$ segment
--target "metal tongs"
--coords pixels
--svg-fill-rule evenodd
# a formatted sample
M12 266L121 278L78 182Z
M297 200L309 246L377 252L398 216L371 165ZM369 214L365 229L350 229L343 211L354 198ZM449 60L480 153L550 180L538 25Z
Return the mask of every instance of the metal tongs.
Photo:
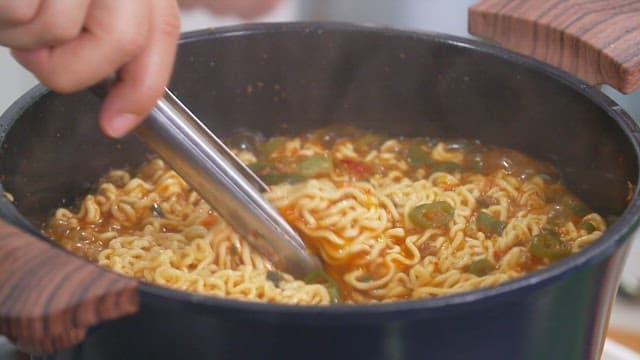
M213 208L240 234L258 251L278 268L300 279L323 268L318 259L309 253L300 237L261 194L269 188L249 169L192 113L166 88L164 97L159 100L147 119L135 130L135 134L161 157ZM93 92L102 99L107 92L110 84L108 80L92 88Z

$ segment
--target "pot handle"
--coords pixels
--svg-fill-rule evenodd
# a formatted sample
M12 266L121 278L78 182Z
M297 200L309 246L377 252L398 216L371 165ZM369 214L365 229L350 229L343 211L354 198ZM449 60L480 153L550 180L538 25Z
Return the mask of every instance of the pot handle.
M10 338L20 350L36 354L48 354L58 352L78 344L85 338L88 329L93 325L137 312L139 305L138 283L135 279L129 278L110 272L62 250L0 219L0 333Z
M624 0L598 0L594 1L570 0L481 0L469 9L469 32L477 36L494 40L504 47L523 54L528 55L572 73L592 85L606 83L625 93L629 93L640 87L640 2Z

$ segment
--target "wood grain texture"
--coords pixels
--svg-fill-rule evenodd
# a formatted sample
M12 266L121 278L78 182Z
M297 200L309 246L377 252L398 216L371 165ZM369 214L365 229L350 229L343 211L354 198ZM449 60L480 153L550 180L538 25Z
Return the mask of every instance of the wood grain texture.
M138 284L136 280L112 273L58 248L0 220L0 333L9 337L21 350L32 353L53 353L74 346L83 340L89 327L102 322L134 313L138 310L139 304Z
M594 85L606 83L625 93L629 93L640 87L640 0L481 0L469 9L469 32L477 36L494 40L504 47L517 52L531 56L572 73L587 82Z

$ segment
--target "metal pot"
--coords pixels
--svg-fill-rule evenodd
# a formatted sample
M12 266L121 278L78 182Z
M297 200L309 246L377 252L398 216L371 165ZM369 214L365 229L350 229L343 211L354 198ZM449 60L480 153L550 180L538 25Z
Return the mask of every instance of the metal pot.
M94 182L109 169L139 165L148 151L133 137L115 141L102 136L95 120L99 104L89 92L60 96L38 87L23 96L0 119L1 140L0 169L3 189L13 195L15 202L0 198L0 308L0 332L10 335L20 347L35 353L55 353L59 359L135 359L186 358L247 359L251 358L300 359L356 358L361 359L586 359L598 359L629 235L637 227L640 201L634 190L639 178L639 128L623 110L593 87L556 68L497 47L455 37L340 24L298 23L249 25L186 34L182 39L171 89L216 132L223 136L240 127L259 130L267 135L298 132L341 121L393 135L417 135L479 139L485 143L514 148L558 166L568 187L600 213L620 216L594 245L552 266L501 286L441 298L373 305L291 306L235 301L177 291L119 276L66 252L41 235L38 228L57 206L68 205L88 192Z

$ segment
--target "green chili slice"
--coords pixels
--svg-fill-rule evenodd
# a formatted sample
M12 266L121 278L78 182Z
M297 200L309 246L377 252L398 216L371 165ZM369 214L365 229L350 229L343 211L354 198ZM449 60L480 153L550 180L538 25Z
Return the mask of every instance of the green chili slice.
M311 178L320 175L327 175L333 171L333 160L331 156L322 154L312 156L301 161L298 165L297 169L297 173L307 178Z
M539 258L545 258L555 260L568 256L571 252L570 246L558 236L552 233L540 233L531 238L531 244L529 249L531 254Z
M284 137L272 137L265 143L264 144L261 149L264 157L266 157L270 156L273 152L286 143L286 138Z
M571 195L565 195L561 200L562 205L563 205L572 211L576 216L581 218L585 216L591 212L589 208L585 203Z
M547 220L547 225L554 227L558 227L570 221L571 221L571 211L565 206L561 204L554 204L551 208L548 215Z
M454 172L459 171L463 168L458 164L454 162L438 162L430 169L434 172Z
M474 261L470 266L468 272L476 276L481 277L489 274L495 270L495 265L491 261L485 258Z
M472 172L479 173L483 173L485 170L485 161L483 153L475 152L471 152L466 154L463 162L465 169Z
M151 211L154 217L165 218L165 215L162 209L159 204L155 203L151 206Z
M273 185L283 183L291 183L289 184L300 182L307 179L302 175L297 173L293 173L283 172L277 169L270 163L266 161L258 161L248 165L249 169L253 171L260 177L265 184L269 185Z
M319 270L311 273L304 279L304 283L317 283L322 284L326 286L330 297L330 301L332 304L341 303L341 296L339 287L336 281L332 278L324 271Z
M268 185L273 185L283 183L287 183L291 184L299 182L306 180L306 178L299 174L277 173L270 173L261 176L261 179Z
M416 226L424 228L431 228L443 226L449 223L453 219L454 209L447 201L438 201L437 202L421 204L412 209L409 213L409 220Z
M354 146L357 151L363 151L368 150L374 146L378 146L384 142L385 138L381 135L368 133L361 137L355 141Z
M489 214L483 211L479 211L476 218L476 225L481 232L488 233L499 235L501 235L505 228L507 224L501 221Z
M280 282L283 280L283 277L281 273L276 271L269 270L268 272L267 270L266 276L267 280L271 281L276 287L278 287Z
M584 222L580 224L580 228L588 232L589 233L593 233L596 229L595 225L590 222Z
M270 169L271 165L270 163L263 161L257 161L255 162L247 165L248 168L255 173L258 174Z
M431 164L433 162L429 154L424 150L422 148L419 144L413 144L409 145L407 152L407 158L410 166L414 167L420 167Z

